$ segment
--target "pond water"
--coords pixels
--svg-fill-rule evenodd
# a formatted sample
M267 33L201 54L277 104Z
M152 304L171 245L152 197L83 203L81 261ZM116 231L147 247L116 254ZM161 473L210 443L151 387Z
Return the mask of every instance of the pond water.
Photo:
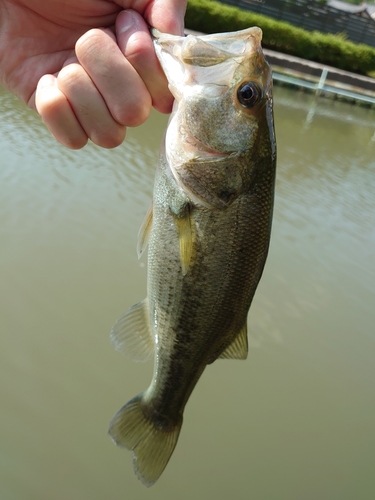
M138 262L135 249L138 229L150 202L158 147L168 118L154 113L144 126L129 131L126 143L111 152L91 145L76 153L57 145L36 115L3 90L0 94L0 379L0 499L5 500L157 499L354 500L375 499L375 111L277 87L275 91L275 111L278 151L277 193L269 259L249 316L250 353L247 361L218 361L207 369L189 401L179 442L171 461L157 484L148 490L134 476L130 452L116 448L107 435L107 424L118 408L149 385L153 363L136 364L114 350L109 341L109 329L123 311L146 296L146 258Z

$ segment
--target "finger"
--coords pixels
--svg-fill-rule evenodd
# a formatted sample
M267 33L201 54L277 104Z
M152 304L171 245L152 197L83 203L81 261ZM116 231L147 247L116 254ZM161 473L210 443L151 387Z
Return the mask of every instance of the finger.
M184 25L184 18L186 10L187 0L156 0L152 1L148 0L139 0L134 3L134 9L141 14L148 24L162 32L177 35L183 35ZM116 3L125 9L129 8L129 0L115 0Z
M132 65L145 84L151 96L153 105L158 111L166 113L170 112L172 106L173 98L168 89L168 83L157 59L148 27L141 15L132 10L121 11L116 20L116 30L117 40L119 47L126 58Z
M141 78L131 64L123 55L116 42L114 35L107 30L94 29L81 36L76 45L76 54L80 63L93 82L103 98L112 116L118 123L128 126L138 126L146 120L151 110L151 97Z
M164 0L162 1L157 1L151 2L145 11L144 16L149 25L164 33L168 33L183 36L184 34L184 20L187 4L187 0Z
M79 123L66 97L57 86L57 80L55 76L51 75L44 75L39 81L36 91L35 98L36 109L42 118L47 127L56 140L67 147L73 149L81 149L87 142L87 135Z
M117 146L122 143L125 137L126 127L114 120L102 96L83 67L77 63L72 63L62 68L58 75L57 80L58 88L66 97L80 125L91 141L100 146L107 148L112 148Z

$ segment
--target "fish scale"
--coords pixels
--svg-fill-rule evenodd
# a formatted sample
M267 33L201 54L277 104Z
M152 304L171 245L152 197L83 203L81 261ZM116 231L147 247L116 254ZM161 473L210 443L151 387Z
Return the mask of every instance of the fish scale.
M242 359L247 357L247 315L265 264L269 245L273 207L276 154L272 105L272 76L261 50L261 29L254 27L239 32L211 35L180 37L154 32L156 52L168 79L175 101L156 172L153 202L140 231L138 249L141 254L149 241L148 259L147 299L129 309L114 326L111 335L114 345L130 357L141 361L154 353L154 373L150 387L119 410L110 423L109 433L116 444L132 450L135 472L145 485L150 486L157 480L165 468L176 445L182 424L184 408L195 386L207 365L219 358Z

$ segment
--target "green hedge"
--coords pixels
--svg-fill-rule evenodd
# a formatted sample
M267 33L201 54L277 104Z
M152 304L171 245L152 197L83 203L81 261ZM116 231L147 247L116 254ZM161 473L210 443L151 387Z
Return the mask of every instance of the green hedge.
M186 27L190 29L208 33L235 31L256 25L263 29L263 47L346 70L366 75L375 71L375 49L362 44L355 44L345 40L343 36L337 35L325 34L315 31L309 32L284 22L274 20L265 16L242 10L210 0L189 0L185 20Z

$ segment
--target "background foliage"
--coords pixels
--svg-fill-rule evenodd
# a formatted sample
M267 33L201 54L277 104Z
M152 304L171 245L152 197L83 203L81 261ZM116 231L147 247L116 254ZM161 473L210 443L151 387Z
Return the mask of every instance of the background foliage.
M255 25L260 27L263 31L263 47L335 67L341 69L365 75L375 72L375 50L367 45L357 44L347 41L343 35L323 34L317 31L309 32L286 23L274 20L264 16L219 3L213 0L189 0L185 20L186 28L207 33L234 31L247 28Z

